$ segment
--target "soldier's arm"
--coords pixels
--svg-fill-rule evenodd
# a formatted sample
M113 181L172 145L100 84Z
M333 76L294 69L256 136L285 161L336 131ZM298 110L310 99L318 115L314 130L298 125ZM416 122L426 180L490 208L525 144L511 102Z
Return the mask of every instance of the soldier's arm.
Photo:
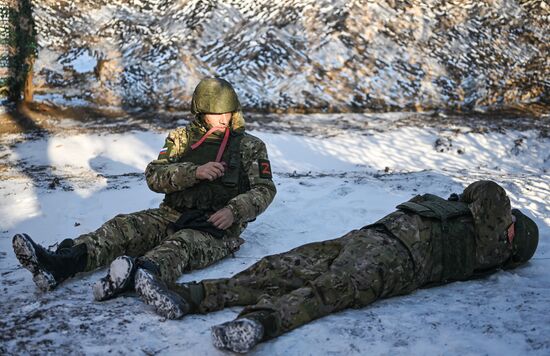
M192 186L199 182L196 176L197 165L190 162L178 162L179 158L183 155L188 145L187 128L179 128L171 131L165 141L165 144L157 159L150 162L146 168L145 173L146 179L148 186L152 191L160 193L170 193L183 190Z
M241 147L241 152L242 162L247 174L250 184L250 190L235 197L229 201L227 206L232 212L236 222L245 222L253 220L266 209L273 200L276 193L276 187L272 180L271 166L269 162L266 148L264 143L260 140L249 136L244 138Z

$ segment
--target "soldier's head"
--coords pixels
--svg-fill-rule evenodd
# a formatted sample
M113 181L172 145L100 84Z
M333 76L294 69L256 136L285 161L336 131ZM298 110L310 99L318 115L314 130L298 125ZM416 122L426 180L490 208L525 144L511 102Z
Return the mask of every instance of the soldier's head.
M527 262L534 254L538 245L539 233L536 223L530 218L517 209L512 209L512 213L515 219L515 235L512 242L512 255L506 264L506 268L514 268Z
M236 93L230 83L223 79L219 78L205 78L199 82L194 91L191 104L191 110L193 114L204 119L205 123L211 127L217 126L228 127L235 113L240 112L240 104Z

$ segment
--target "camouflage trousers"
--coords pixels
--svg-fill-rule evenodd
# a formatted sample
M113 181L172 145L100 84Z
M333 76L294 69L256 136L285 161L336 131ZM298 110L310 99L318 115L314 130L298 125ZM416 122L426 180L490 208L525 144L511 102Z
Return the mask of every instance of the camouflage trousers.
M230 306L247 306L238 317L257 318L264 326L266 339L272 338L320 317L348 308L357 308L365 306L380 298L409 292L417 287L417 282L414 277L412 261L405 247L397 240L379 231L370 229L353 231L338 239L307 244L284 253L265 257L247 269L230 278L201 281L205 292L205 297L199 308L200 313L217 310Z
M135 257L142 256L153 262L159 267L162 279L168 282L174 281L185 271L205 267L227 256L238 249L243 240L238 237L230 237L218 239L205 232L188 229L184 229L172 234L167 233L168 225L178 219L180 213L167 207L156 208L128 214L121 214L108 221L95 231L87 234L82 235L75 239L76 244L84 243L87 247L88 257L86 270L90 271L108 264L118 256L127 255Z

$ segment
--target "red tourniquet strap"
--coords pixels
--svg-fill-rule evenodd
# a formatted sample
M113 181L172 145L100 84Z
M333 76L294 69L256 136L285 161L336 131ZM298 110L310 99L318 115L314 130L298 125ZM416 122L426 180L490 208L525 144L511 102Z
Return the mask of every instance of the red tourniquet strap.
M202 138L191 146L191 147L193 150L200 146L206 139L209 136L214 132L217 131L223 131L225 127L217 126L216 127L212 127Z
M228 142L230 130L227 127L225 131L224 137L221 144L217 154L215 162L220 162Z
M225 134L217 154L215 162L220 162L228 142L230 130L221 126L215 126L217 127L213 127L209 130L207 132L201 139L192 145L191 144L191 149L195 149L199 147L206 139L209 136L214 132L219 131L224 131L225 129Z

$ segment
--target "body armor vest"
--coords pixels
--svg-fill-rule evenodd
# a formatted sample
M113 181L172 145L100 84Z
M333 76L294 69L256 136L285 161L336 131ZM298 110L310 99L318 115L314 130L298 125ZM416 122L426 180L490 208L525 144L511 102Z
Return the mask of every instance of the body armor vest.
M441 282L449 280L462 280L472 275L475 267L475 233L471 211L466 203L446 200L431 194L426 194L421 196L417 196L407 202L398 205L397 209L405 212L417 214L424 218L430 219L431 226L430 235L431 252L434 267L430 278L431 282ZM401 236L392 224L385 224L385 217L372 225L382 225L405 245L414 257L413 249L415 241L407 241L407 236Z
M229 200L241 193L249 190L250 186L248 178L241 164L240 145L243 134L232 131L230 137L228 144L222 156L222 162L225 162L225 172L223 176L213 181L202 180L197 184L182 191L166 194L164 202L171 207L181 212L184 212L189 209L198 209L206 211L216 211L226 206ZM188 136L189 145L187 149L180 159L180 161L193 163L199 165L214 161L221 144L221 139L213 135L205 140L200 146L193 150L191 148L191 144L198 141L201 136L190 129Z

